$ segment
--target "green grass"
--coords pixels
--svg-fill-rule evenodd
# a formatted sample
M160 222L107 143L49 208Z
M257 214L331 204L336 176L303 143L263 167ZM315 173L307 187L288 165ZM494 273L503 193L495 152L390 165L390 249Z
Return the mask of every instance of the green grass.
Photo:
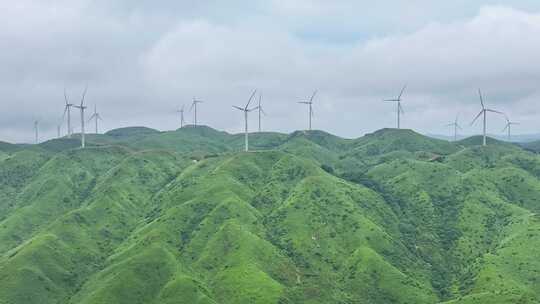
M80 150L78 135L27 146L0 143L0 304L74 303L196 303L207 304L258 303L431 303L435 304L540 303L540 263L536 255L540 244L540 157L515 145L492 141L488 147L480 147L477 137L454 143L427 138L410 130L384 129L357 139L343 139L321 131L300 131L289 135L269 132L249 134L253 152L243 153L243 134L230 134L202 126L189 126L174 131L162 132L142 127L118 129L103 134L87 136L89 148Z

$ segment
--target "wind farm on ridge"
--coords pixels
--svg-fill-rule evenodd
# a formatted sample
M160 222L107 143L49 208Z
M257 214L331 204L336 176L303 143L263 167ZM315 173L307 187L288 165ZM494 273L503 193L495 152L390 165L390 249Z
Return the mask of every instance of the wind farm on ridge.
M64 110L57 128L57 138L63 137L62 128L65 123L65 136L70 139L73 134L72 117L71 108L79 109L80 113L80 133L81 147L85 148L85 122L89 123L93 120L95 125L94 128L94 133L99 135L99 122L103 120L100 113L97 112L97 105L94 105L94 113L85 121L85 111L87 107L85 104L85 99L89 86L85 86L79 104L70 102L65 88L64 91ZM510 120L508 116L503 112L486 107L485 101L482 91L478 88L478 93L481 109L479 113L474 118L470 124L472 127L482 116L482 140L481 145L486 146L488 134L488 113L492 113L502 117L506 120L505 128L500 132L505 133L508 141L512 141L512 127L521 124ZM253 90L245 106L239 106L233 105L233 108L243 112L244 122L244 127L243 132L245 139L244 151L249 151L249 137L248 114L253 111L257 110L257 132L262 132L262 118L267 115L262 106L262 95L261 91L256 98L257 90ZM405 112L403 105L403 98L408 86L404 85L396 97L382 100L385 102L390 102L395 103L396 129L401 129ZM307 106L307 126L306 131L312 131L313 119L316 117L314 109L314 100L319 90L315 90L307 100L299 101L297 103ZM200 111L197 107L204 101L193 97L188 112L192 113L192 126L198 126L200 123L199 119ZM463 128L459 122L460 113L458 113L453 122L444 126L452 128L451 138L456 142L459 138L459 133ZM185 117L185 105L182 105L176 112L179 116L180 128L188 126ZM37 119L34 122L35 143L39 143L39 124ZM258 99L258 104L254 107L249 107L254 99ZM273 118L270 114L269 119Z

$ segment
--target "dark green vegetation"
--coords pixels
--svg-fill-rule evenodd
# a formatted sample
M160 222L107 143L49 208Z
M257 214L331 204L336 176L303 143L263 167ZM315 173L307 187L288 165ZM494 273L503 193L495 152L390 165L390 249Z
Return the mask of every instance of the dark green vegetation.
M170 133L144 128L117 129L102 135L90 135L88 149L78 150L76 139L57 139L33 147L0 143L0 304L96 303L208 303L412 303L540 303L540 217L540 157L519 147L494 141L487 147L479 147L480 138L472 138L455 144L425 137L408 130L382 130L358 139L346 140L320 131L298 132L289 135L274 133L251 134L252 152L242 153L243 137L203 127L187 127Z
M533 141L535 142L522 143L521 146L525 149L536 153L540 153L540 141Z

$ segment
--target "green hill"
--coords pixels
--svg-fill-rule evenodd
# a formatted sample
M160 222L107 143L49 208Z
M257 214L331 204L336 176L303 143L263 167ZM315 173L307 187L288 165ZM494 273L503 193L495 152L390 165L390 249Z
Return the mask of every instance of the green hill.
M243 134L230 134L202 126L188 126L168 133L140 127L114 130L102 135L88 135L89 148L79 149L78 139L55 139L36 146L27 146L0 153L0 304L197 303L312 303L427 303L463 304L498 303L540 303L540 262L537 257L540 240L540 156L510 144L494 142L486 148L473 143L477 140L452 143L423 136L410 130L384 129L357 139L343 139L321 131L295 132L289 135L269 132L249 134L254 152L243 152Z
M161 133L157 130L145 127L126 127L128 128L124 128L114 129L109 131L105 133L105 135L119 139L123 138L140 137L148 135L151 135Z
M469 147L472 146L479 146L483 144L483 136L479 135L475 136L472 136L459 141L457 143L461 145ZM494 138L488 136L486 139L487 144L490 145L508 146L513 145L512 143L501 141Z
M540 153L540 141L533 141L535 142L523 143L521 145L523 148L536 153Z
M12 144L6 142L0 141L0 151L6 153L12 153L20 150L22 148L18 145Z

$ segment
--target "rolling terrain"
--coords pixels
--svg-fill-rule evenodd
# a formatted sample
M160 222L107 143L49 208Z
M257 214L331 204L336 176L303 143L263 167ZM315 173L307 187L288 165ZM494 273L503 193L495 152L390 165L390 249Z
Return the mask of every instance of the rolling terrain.
M482 303L540 303L540 216L540 156L515 145L490 139L489 146L481 148L479 136L453 143L426 137L409 130L384 129L357 139L345 139L320 131L299 131L289 134L267 132L250 134L250 147L254 152L243 152L243 137L204 127L187 127L167 133L140 127L119 129L88 137L88 149L80 150L77 139L56 139L37 145L20 146L0 142L0 304L197 303L211 304L248 303L401 303L477 304Z

